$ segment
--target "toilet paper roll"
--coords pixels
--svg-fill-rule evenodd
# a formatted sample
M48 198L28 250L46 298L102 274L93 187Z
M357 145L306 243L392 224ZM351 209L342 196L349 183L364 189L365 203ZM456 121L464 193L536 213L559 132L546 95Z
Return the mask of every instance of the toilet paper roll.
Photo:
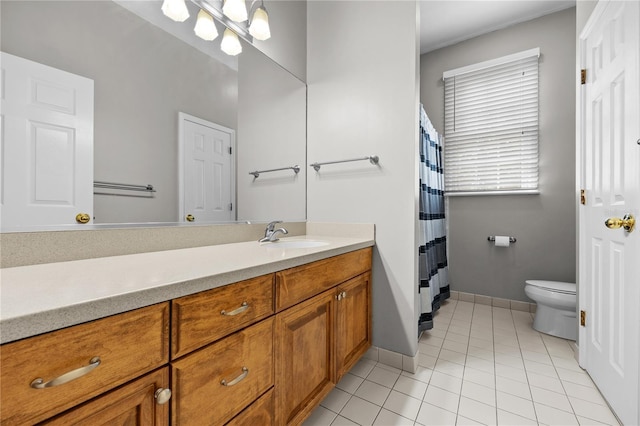
M495 236L495 246L498 247L509 247L510 245L510 237L508 236Z

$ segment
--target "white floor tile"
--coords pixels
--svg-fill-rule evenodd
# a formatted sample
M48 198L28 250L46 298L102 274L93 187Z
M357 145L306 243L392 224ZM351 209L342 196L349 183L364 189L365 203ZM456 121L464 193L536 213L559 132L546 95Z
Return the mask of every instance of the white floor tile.
M458 409L458 414L462 416L476 421L486 425L493 425L497 423L496 414L496 408L465 397L461 397L459 411Z
M532 401L499 391L497 393L497 407L502 410L528 418L532 420L536 420L535 410Z
M379 384L388 388L392 388L400 375L400 372L390 371L382 367L376 366L372 370L366 378L366 380Z
M371 359L362 360L345 376L306 421L303 426L354 425L408 425L465 425L480 424L561 426L574 424L619 426L614 416L588 375L578 366L573 353L574 342L539 333L532 329L532 314L457 300L446 301L436 315L435 328L423 334L420 340L417 372L412 373L388 366Z
M572 397L580 399L594 403L606 406L606 403L599 391L593 386L584 386L569 382L564 382L563 384L566 394Z
M402 372L401 375L426 383L430 383L429 382L433 373L433 370L420 366L418 366L417 370L413 373L405 371Z
M457 415L454 413L435 406L428 403L423 403L419 411L416 421L417 424L427 426L435 425L450 426L455 424Z
M376 365L376 362L368 359L363 358L355 364L353 368L348 372L362 378L366 378L367 376Z
M400 392L406 395L422 400L426 391L428 385L425 382L419 381L409 377L401 375L396 382L393 388L395 391Z
M339 414L343 417L348 419L360 425L372 425L381 408L373 403L364 400L355 396L353 396Z
M475 383L470 381L463 381L461 396L463 396L488 405L496 406L495 393L495 389L489 388Z
M554 392L544 389L531 386L531 391L532 397L534 402L542 404L565 411L569 412L573 412L572 406L569 402L568 398L563 394L558 393Z
M389 395L383 406L383 408L397 414L409 419L415 420L422 404L422 400L417 399L396 391L392 391Z
M535 408L537 417L539 422L549 425L577 425L579 424L576 417L573 413L568 413L564 411L541 404L535 404Z
M361 377L356 376L350 373L346 373L342 378L337 384L336 387L343 390L348 393L353 394L362 383L365 380Z
M496 376L496 390L519 397L531 400L532 399L529 384L507 378L506 377Z
M434 371L428 386L435 386L442 389L455 393L460 394L461 390L462 382L461 378L456 377L436 371Z
M332 426L361 426L356 423L348 419L338 415L331 425Z
M460 396L459 394L450 392L434 386L430 385L427 390L424 397L424 402L427 402L454 413L458 412L458 407Z
M462 378L464 373L464 366L456 363L441 359L438 359L434 368L434 370L439 372L460 378Z
M469 419L460 415L458 415L456 422L456 426L465 426L470 425L468 426L475 425L484 425L484 424L471 419Z
M330 426L338 414L322 406L317 407L305 421L302 426Z
M391 390L391 389L376 383L372 382L366 379L357 390L354 395L379 406L383 405Z
M383 408L378 415L375 421L374 420L374 425L387 426L414 426L414 421L410 419L401 416L395 413L390 411Z
M558 378L558 376L555 368L553 365L540 363L529 360L524 360L525 368L527 372L531 372L551 377Z
M528 376L530 386L533 386L553 391L559 393L564 393L564 389L559 379L530 372L527 372L527 378Z
M530 419L502 410L498 409L497 413L498 421L498 425L510 426L521 425L523 426L528 425L538 425L537 421Z
M598 421L602 423L613 425L617 425L618 423L616 419L607 406L593 403L580 399L572 397L569 397L571 404L576 415Z
M335 413L339 413L344 407L348 401L353 395L338 388L334 388L321 403L321 407L322 406L334 412Z
M478 370L472 368L466 367L464 373L463 377L465 381L469 381L486 386L491 388L495 388L495 383L496 377L492 374L488 373Z

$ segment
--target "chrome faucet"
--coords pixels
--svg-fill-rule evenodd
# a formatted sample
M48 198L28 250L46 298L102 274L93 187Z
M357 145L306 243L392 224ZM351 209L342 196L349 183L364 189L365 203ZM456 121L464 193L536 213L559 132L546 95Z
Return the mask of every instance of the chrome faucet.
M273 221L268 224L265 232L265 236L257 241L261 243L266 242L273 242L278 241L279 238L277 237L278 233L285 235L289 233L285 228L281 228L275 229L275 225L283 221Z

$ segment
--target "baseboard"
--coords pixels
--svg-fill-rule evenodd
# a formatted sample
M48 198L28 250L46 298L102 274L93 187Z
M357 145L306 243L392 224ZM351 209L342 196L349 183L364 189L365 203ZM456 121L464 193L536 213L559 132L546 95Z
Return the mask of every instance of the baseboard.
M412 373L416 373L418 366L418 353L414 357L373 346L364 354L363 358L372 360L388 366Z
M535 313L536 309L536 304L532 303L488 296L456 291L450 291L450 299L457 300L499 307L514 310Z

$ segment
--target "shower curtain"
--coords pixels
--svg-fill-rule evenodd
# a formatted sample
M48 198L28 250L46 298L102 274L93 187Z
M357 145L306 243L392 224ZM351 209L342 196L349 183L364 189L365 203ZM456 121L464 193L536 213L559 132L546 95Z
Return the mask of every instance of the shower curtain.
M446 230L445 217L443 156L442 140L430 121L421 104L420 115L420 153L419 176L419 226L419 288L421 311L419 322L418 333L433 328L433 314L440 307L440 303L449 297L448 268L446 250Z

